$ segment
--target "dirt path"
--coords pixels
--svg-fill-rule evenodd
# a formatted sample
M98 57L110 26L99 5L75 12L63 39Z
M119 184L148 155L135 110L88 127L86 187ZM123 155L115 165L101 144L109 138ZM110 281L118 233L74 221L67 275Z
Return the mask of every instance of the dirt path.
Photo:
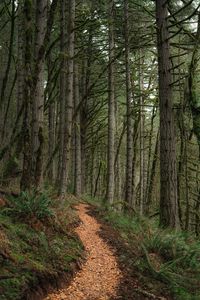
M95 219L87 214L87 205L81 204L77 207L79 216L81 220L81 225L76 230L77 233L82 241L87 253L87 258L86 262L73 280L70 286L46 297L45 300L105 300L117 296L117 286L119 285L122 275L112 250L103 240L99 235L100 225Z

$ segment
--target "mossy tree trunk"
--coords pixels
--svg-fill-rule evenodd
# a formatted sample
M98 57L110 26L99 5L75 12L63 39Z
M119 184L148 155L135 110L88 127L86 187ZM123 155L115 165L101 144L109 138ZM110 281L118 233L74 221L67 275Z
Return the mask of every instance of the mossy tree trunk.
M75 195L80 196L82 192L81 179L82 179L81 166L82 165L81 158L81 139L80 120L80 111L78 111L77 115L76 113L75 124ZM79 70L77 62L74 67L74 78L75 100L75 109L79 104L80 99L79 88Z
M125 194L125 202L129 205L127 206L131 206L133 202L132 180L133 170L132 172L133 148L133 131L132 110L133 99L131 82L130 65L130 56L129 35L129 7L128 2L129 1L125 0L124 5L124 21L125 27L124 25L125 43L125 53L126 75L126 121L127 125L126 146L126 173Z
M75 35L74 31L75 13L75 0L71 0L69 3L69 12L68 19L69 17L68 30L68 53L67 84L67 88L65 104L64 128L63 145L62 154L61 173L59 185L59 194L65 194L67 190L67 186L69 183L69 175L70 165L69 167L70 159L70 151L72 131L72 122L73 106L74 108L73 101L73 96L74 64L74 39Z
M43 156L44 140L43 135L44 103L44 61L45 57L39 58L39 52L41 48L44 44L44 40L46 31L47 21L47 0L37 0L35 10L36 14L35 19L35 39L34 56L35 64L38 64L38 73L34 79L35 80L34 85L34 91L32 105L32 165L34 176L34 184L37 186L41 186L43 179Z
M200 74L199 69L199 65L200 45L200 14L199 12L198 19L198 25L196 37L196 43L193 52L192 57L189 68L188 86L189 88L189 101L192 113L193 119L193 126L194 132L197 138L199 146L200 148L200 97L199 82L198 82Z
M24 82L23 99L24 111L22 127L23 143L23 162L22 175L20 184L21 190L31 189L32 184L32 179L31 156L31 131L30 126L31 124L30 119L31 117L30 110L32 86L32 40L33 33L32 29L33 25L32 14L33 16L32 9L32 1L28 0L24 0L24 13L25 35L25 43L24 66L24 74L25 72Z
M114 200L115 180L114 168L115 150L115 114L115 98L114 75L114 50L115 46L114 39L114 1L112 0L108 0L109 27L109 76L108 80L109 80L108 84L109 88L108 107L108 143L107 166L107 182L106 201L110 204L112 204Z
M160 225L163 227L179 228L179 219L177 195L177 181L176 158L176 146L174 122L174 118L172 104L171 72L170 69L170 50L168 24L168 2L165 0L156 0L156 15L157 31L158 53L159 86L159 96L160 118Z

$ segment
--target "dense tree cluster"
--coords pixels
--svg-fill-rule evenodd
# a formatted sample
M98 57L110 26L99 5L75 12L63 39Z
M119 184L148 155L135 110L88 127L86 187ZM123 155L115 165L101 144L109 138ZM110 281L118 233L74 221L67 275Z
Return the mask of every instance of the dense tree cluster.
M189 229L199 234L200 202L200 66L200 6L197 0L171 1L161 0L152 1L144 0L87 0L81 1L69 0L2 0L0 4L0 63L1 67L0 80L0 178L2 187L9 186L24 190L35 188L40 189L48 184L55 187L60 195L70 192L80 196L85 194L104 199L114 208L129 213L151 216L160 215L161 226Z

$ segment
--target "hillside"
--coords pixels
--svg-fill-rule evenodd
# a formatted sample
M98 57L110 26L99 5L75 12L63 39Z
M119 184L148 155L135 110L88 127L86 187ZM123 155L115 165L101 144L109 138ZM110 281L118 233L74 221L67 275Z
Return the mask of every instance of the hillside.
M200 246L199 242L186 233L159 229L154 222L144 218L125 216L104 207L97 203L85 204L69 194L65 200L65 204L61 206L59 198L53 200L46 194L31 195L24 194L17 197L10 196L1 200L1 211L0 215L1 227L1 242L0 246L1 266L0 288L2 300L35 299L53 300L70 299L162 299L197 299L200 295L200 274L199 270Z

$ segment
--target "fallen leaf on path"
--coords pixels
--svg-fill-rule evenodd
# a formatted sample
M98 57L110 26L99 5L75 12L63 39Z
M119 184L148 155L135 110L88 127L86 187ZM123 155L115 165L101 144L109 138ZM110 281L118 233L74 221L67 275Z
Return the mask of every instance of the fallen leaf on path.
M107 300L117 295L117 288L120 282L122 275L117 263L115 256L111 249L103 240L99 235L100 225L95 219L87 214L87 205L81 204L77 207L79 216L81 220L81 225L75 230L81 239L85 248L88 253L86 262L85 263L75 277L70 286L55 293L49 295L43 300Z

